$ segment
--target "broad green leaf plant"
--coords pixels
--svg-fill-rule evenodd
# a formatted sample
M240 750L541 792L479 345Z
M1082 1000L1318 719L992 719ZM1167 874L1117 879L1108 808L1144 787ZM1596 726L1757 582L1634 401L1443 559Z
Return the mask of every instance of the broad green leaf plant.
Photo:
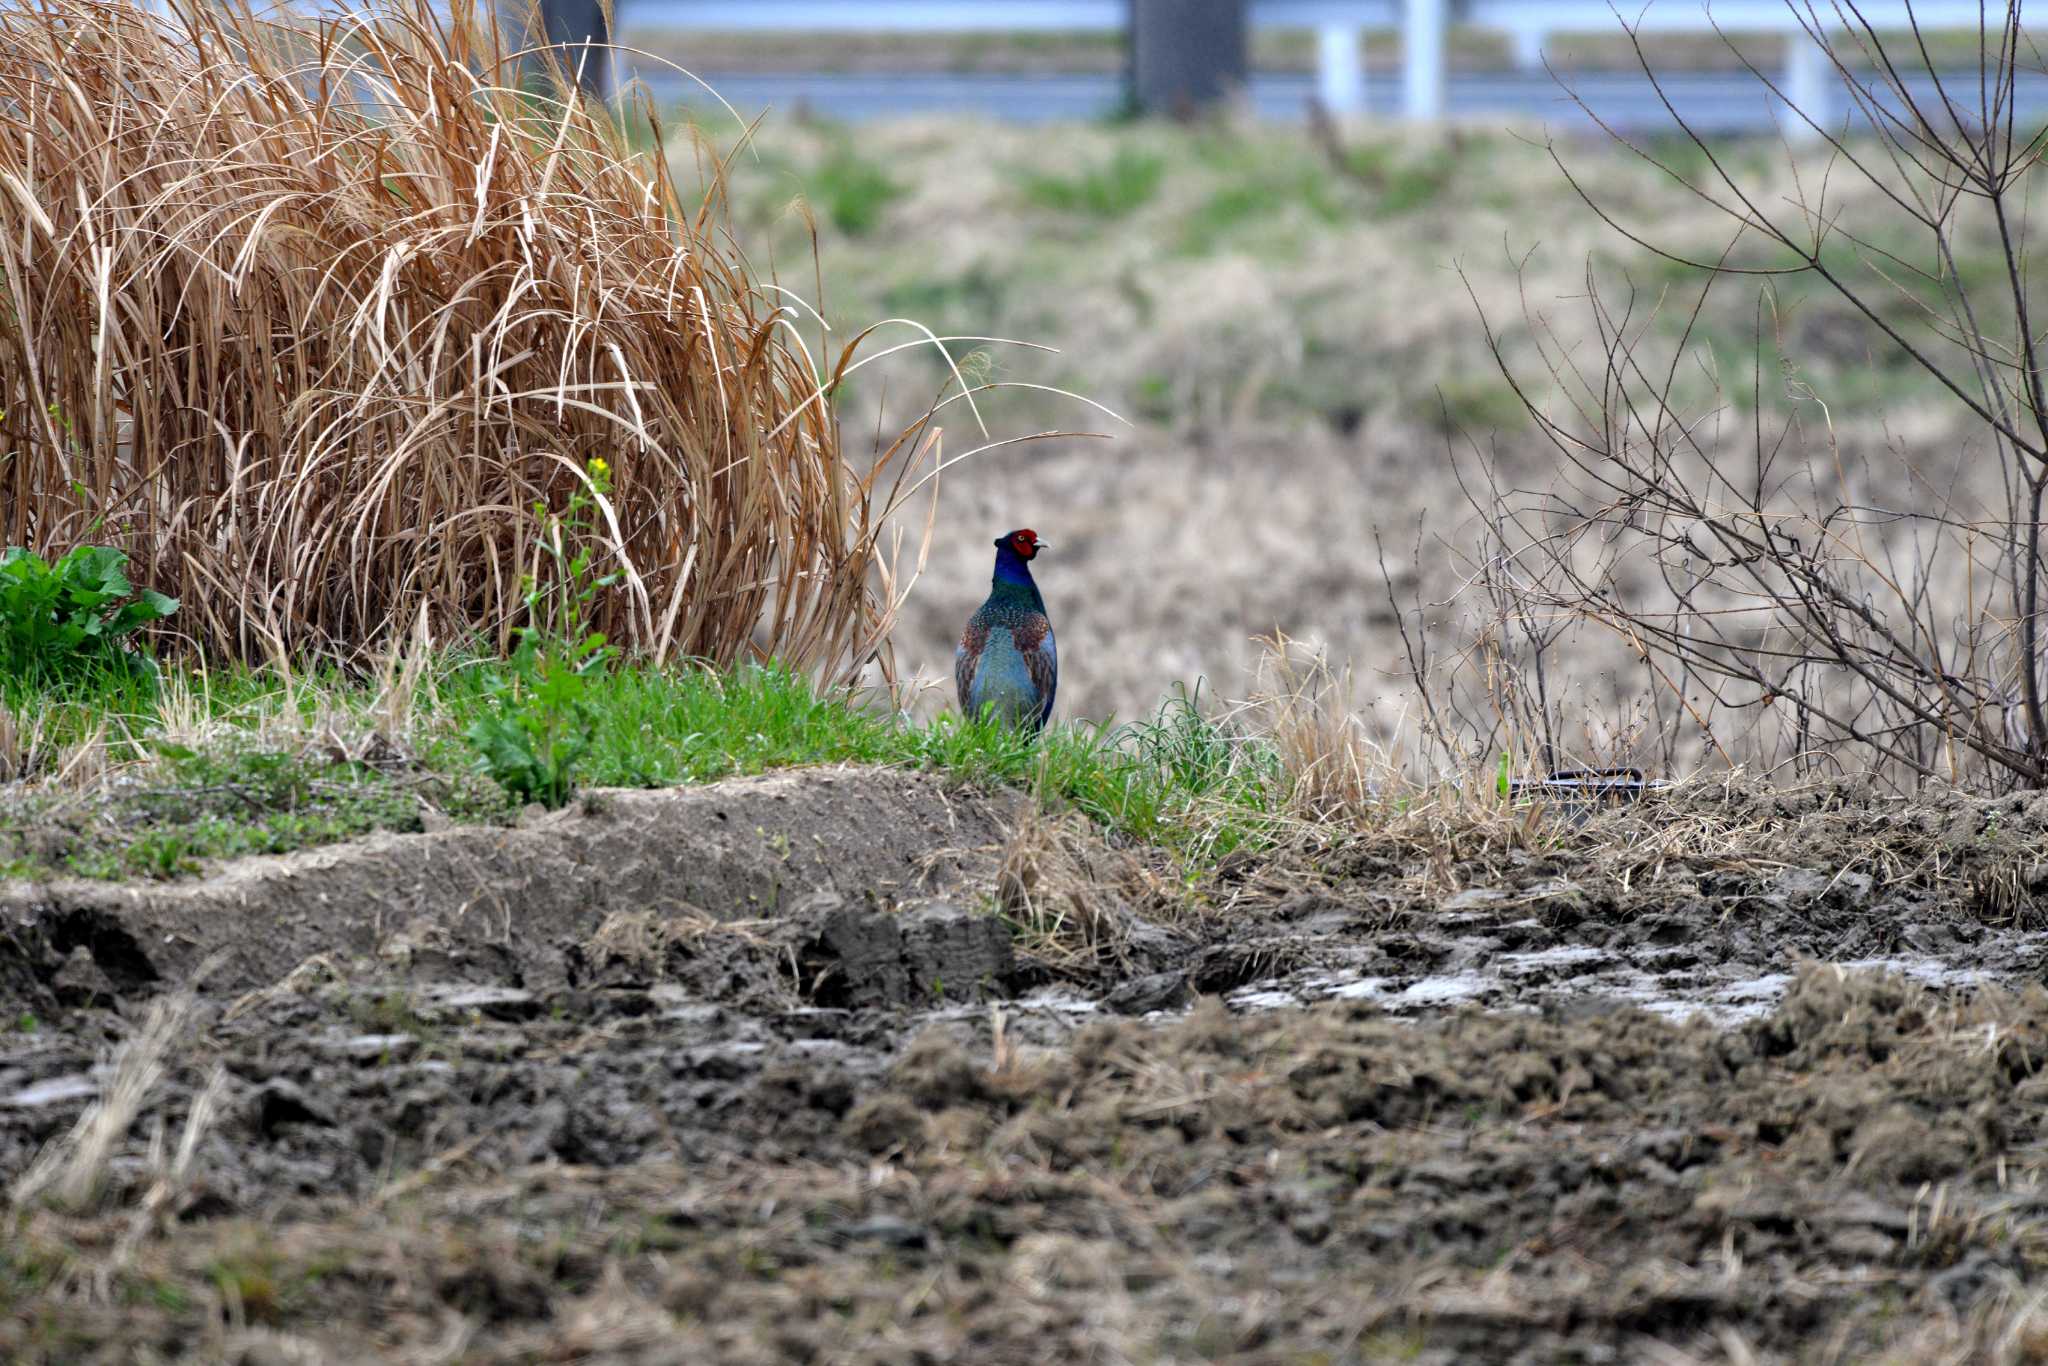
M22 546L0 550L0 675L39 688L89 683L114 670L155 676L154 660L134 648L132 638L144 627L173 615L179 602L153 590L135 588L126 575L127 556L117 548L80 545L52 563Z

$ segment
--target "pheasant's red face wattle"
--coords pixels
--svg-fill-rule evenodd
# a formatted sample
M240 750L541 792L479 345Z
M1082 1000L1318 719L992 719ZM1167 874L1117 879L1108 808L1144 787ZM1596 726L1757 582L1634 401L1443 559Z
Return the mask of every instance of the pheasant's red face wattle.
M1017 532L1012 538L1012 545L1019 555L1027 561L1033 558L1040 548L1035 532L1028 530Z

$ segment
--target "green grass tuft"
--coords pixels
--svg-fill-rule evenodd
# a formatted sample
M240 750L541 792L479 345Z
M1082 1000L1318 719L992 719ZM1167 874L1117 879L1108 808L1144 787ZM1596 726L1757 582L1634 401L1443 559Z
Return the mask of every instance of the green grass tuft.
M1404 155L1399 147L1382 144L1370 144L1352 149L1345 155L1353 174L1372 188L1371 214L1380 218L1393 218L1421 209L1438 200L1450 188L1462 155L1444 147L1418 155Z
M468 823L508 820L517 806L484 773L466 733L496 706L491 662L444 658L418 692L409 752L354 757L332 740L335 717L367 716L375 693L369 682L332 672L298 678L291 688L252 672L170 677L171 691L206 709L205 739L166 740L156 717L122 692L109 693L101 713L74 697L60 715L68 737L103 733L111 762L147 761L97 797L92 818L78 817L76 796L21 789L0 799L0 876L173 877L199 872L210 859L294 851L379 830L419 831L429 817ZM1037 736L947 713L926 725L858 706L777 665L754 665L730 672L626 666L589 677L583 702L593 723L578 782L599 787L667 787L806 765L864 763L929 771L963 781L1024 787L1050 807L1076 810L1117 834L1203 861L1264 838L1282 804L1285 783L1271 748L1203 714L1198 694L1182 692L1148 720L1124 725L1058 724Z
M812 175L810 186L811 198L824 209L826 218L839 230L851 236L863 236L877 227L886 208L906 192L906 187L890 177L885 168L844 147L827 158Z
M1024 198L1033 206L1061 213L1083 215L1107 221L1127 217L1154 199L1164 176L1166 164L1162 156L1121 146L1106 163L1071 176L1043 173L1028 174L1023 183Z

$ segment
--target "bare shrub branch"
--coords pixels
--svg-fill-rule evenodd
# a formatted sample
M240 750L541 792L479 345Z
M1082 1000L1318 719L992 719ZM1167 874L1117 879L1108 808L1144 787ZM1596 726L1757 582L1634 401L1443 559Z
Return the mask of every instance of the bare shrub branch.
M1522 316L1545 382L1537 382L1481 309L1494 359L1559 459L1556 480L1540 492L1472 479L1467 498L1494 540L1503 611L1522 619L1593 624L1621 635L1719 762L1735 763L1726 741L1739 729L1748 760L1806 769L1871 765L1907 786L1932 779L2001 788L2048 786L2042 645L2042 502L2048 490L2048 409L2026 257L2041 138L2015 128L2012 97L2023 41L2017 4L1984 17L1984 66L1970 94L1931 67L1916 27L1906 40L1881 34L1849 0L1827 6L1791 0L1807 38L1824 49L1861 127L1788 109L1818 139L1811 151L1788 145L1782 174L1746 168L1667 105L1685 160L1627 143L1732 229L1723 249L1704 251L1675 230L1634 226L1642 207L1608 203L1551 149L1558 166L1599 218L1664 261L1704 275L1690 308L1588 265L1583 309L1591 342L1568 344L1524 292ZM1949 412L1977 434L1947 469L1893 437L1873 442L1861 420L1846 434L1830 395L1805 379L1794 357L1817 338L1840 347L1851 336L1896 392ZM1730 387L1701 332L1717 280L1758 279L1747 393ZM1784 358L1767 384L1765 351ZM1784 93L1751 66L1774 100Z

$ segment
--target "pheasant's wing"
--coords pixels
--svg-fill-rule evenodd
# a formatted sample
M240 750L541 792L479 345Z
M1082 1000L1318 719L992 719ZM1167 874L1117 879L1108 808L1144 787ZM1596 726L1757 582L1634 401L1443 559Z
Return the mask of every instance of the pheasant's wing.
M1055 637L1048 618L1035 612L1016 636L1019 650L1023 654L1028 671L1041 702L1039 724L1043 725L1049 718L1053 708L1058 678L1058 667Z
M977 616L969 624L956 651L954 673L959 704L962 714L971 719L975 710L971 701L972 684L979 659L987 637L987 627Z

